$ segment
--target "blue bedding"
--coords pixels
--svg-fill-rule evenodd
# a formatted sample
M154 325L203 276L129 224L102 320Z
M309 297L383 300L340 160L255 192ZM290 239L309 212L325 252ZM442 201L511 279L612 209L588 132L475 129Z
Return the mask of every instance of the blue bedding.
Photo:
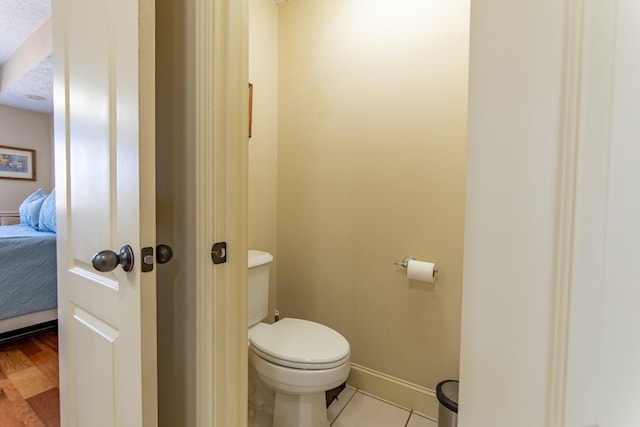
M56 251L56 234L52 232L37 231L28 225L0 226L0 320L19 315L57 307Z

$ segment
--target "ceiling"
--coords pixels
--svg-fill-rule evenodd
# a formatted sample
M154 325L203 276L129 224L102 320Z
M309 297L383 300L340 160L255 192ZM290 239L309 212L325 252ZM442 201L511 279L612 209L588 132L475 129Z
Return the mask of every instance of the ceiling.
M39 55L25 71L19 77L8 82L2 80L2 67L0 71L0 104L47 114L52 114L53 110L53 69L52 56L49 49L48 55ZM0 0L0 67L10 62L15 53L26 49L25 41L48 20L51 14L50 0Z

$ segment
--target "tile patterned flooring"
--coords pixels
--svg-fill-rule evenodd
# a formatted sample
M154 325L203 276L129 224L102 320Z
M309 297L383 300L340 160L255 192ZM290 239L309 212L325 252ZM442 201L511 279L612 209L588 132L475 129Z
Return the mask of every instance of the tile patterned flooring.
M329 421L332 427L437 427L437 422L430 419L409 409L404 408L353 388L348 385L346 389L341 392L337 400L332 403L328 410Z
M44 333L0 345L0 427L26 426L59 426L58 391L57 336L53 330ZM328 409L329 420L332 427L437 427L437 422L413 411L383 400L347 385Z

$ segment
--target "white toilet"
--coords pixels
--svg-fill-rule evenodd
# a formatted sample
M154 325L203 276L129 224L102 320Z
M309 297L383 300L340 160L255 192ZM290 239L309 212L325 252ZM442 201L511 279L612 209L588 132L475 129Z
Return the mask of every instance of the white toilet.
M248 320L249 354L250 408L257 401L268 406L272 402L273 419L272 427L328 427L325 392L344 383L349 373L350 365L350 346L346 339L336 331L326 326L313 322L299 319L285 318L273 324L261 323L268 315L269 269L273 256L266 252L249 250L249 272L248 276L249 312ZM273 398L256 394L273 394Z

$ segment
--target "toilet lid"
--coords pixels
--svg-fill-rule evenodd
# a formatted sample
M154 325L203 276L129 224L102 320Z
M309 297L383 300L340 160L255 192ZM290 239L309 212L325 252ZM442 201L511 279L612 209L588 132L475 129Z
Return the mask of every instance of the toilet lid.
M258 355L279 365L305 369L326 369L343 364L350 354L349 344L345 338L334 330L321 324L305 320L289 318L285 318L275 323L250 332L249 340L254 350Z

